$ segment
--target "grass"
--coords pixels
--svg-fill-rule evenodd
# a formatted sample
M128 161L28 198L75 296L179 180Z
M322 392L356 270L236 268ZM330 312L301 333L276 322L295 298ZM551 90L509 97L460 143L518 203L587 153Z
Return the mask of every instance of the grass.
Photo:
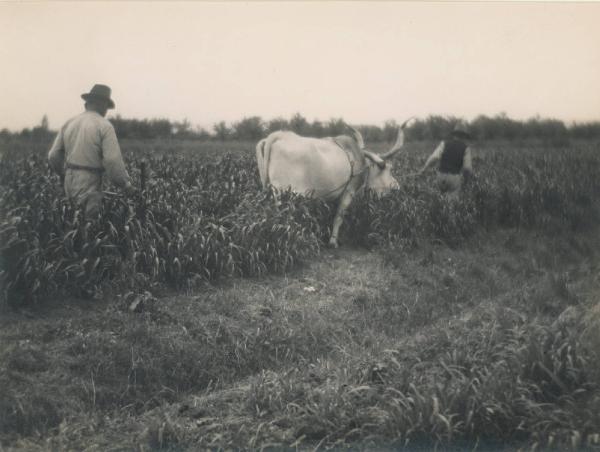
M595 303L597 255L582 250L596 241L592 236L552 237L510 230L480 235L457 250L435 244L426 249L370 252L349 249L327 252L322 258L282 277L236 280L185 295L174 294L147 299L141 312L130 312L128 300L87 303L62 301L29 314L5 312L2 318L2 348L0 427L2 444L29 449L165 447L174 449L289 447L311 448L316 446L372 448L423 447L512 446L520 444L593 445L599 424L595 414L598 391L586 375L598 367L578 352L554 349L562 337L573 348L579 343L575 334L551 329L558 313L571 306L579 308Z
M549 161L542 145L529 147L524 155L509 143L480 149L476 156L480 179L460 202L449 207L422 182L403 180L397 196L380 199L358 197L344 225L342 250L325 250L318 241L327 233L319 221L331 214L320 206L289 198L280 210L251 196L252 174L244 172L244 190L229 184L226 198L214 164L188 171L184 160L177 175L167 159L156 166L157 226L139 227L132 234L118 223L117 243L137 240L168 260L154 271L147 256L139 257L137 273L122 265L112 278L100 278L100 289L85 299L57 291L36 305L21 303L16 311L0 305L0 446L26 450L172 450L273 448L448 449L600 448L600 400L598 343L598 243L593 196L596 192L594 143L554 151ZM190 254L216 260L205 267L227 278L198 277L193 283L169 284L169 280L182 281L175 271L193 247L207 246L210 252ZM194 143L123 142L125 153L154 152L206 158ZM396 162L399 173L417 168L429 145L416 144ZM194 193L203 197L196 205L176 192L200 175L205 184ZM52 193L46 180L34 178L13 196ZM185 228L170 230L176 217L188 218L195 207L214 224L184 223ZM285 228L255 227L266 216L283 227L293 222L305 237ZM213 243L247 243L254 243L247 254L227 244L214 256ZM289 254L268 260L274 242L289 244ZM62 266L54 274L67 279L74 290L82 288ZM212 240L181 241L178 232L188 240L199 230ZM78 235L113 232L84 230L73 216ZM238 145L241 160L251 150L246 143ZM220 163L237 169L237 160L229 158ZM50 191L30 190L40 182ZM235 251L235 267L226 257ZM46 198L32 197L43 208ZM49 257L47 248L34 256ZM220 145L206 151L220 154ZM26 174L30 160L21 163ZM162 180L172 182L165 191Z
M224 143L141 142L127 144L129 164L136 185L144 185L144 192L130 199L108 195L100 220L89 226L84 220L81 211L65 200L57 176L49 173L43 153L33 151L21 154L15 146L0 164L3 189L0 205L5 218L0 224L0 239L6 244L0 251L0 299L15 307L38 303L56 296L92 296L101 293L106 282L135 289L148 283L166 284L176 288L191 287L199 281L286 272L302 261L316 257L328 237L334 210L330 204L285 192L276 206L271 193L260 190L253 153L248 143L231 143L231 152L212 162L209 157L226 149ZM449 203L433 186L433 173L423 179L405 178L406 172L415 170L425 148L415 144L397 159L395 171L401 181L400 188L381 198L365 192L356 196L345 218L341 232L342 243L367 247L409 245L438 240L455 247L482 228L519 227L562 233L589 228L597 222L599 213L594 199L600 188L596 175L600 169L593 142L570 148L547 149L534 147L523 150L487 145L474 157L481 169L457 202ZM151 168L143 178L141 167ZM155 146L164 146L156 153Z

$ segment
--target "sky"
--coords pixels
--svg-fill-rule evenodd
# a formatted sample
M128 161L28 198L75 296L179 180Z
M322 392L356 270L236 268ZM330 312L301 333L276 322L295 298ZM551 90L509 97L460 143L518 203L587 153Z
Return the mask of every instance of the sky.
M538 116L573 121L600 120L600 3L520 2L176 2L0 2L0 128L15 130L39 124L46 113L53 129L83 109L82 93L89 91L95 82L110 85L117 108L108 114L132 118L188 119L193 125L209 128L220 119L229 122L256 115L268 120L280 116L287 118L298 112L312 121L343 117L348 123L381 125L385 120L441 114L471 119L480 114L495 115L503 112L516 120Z

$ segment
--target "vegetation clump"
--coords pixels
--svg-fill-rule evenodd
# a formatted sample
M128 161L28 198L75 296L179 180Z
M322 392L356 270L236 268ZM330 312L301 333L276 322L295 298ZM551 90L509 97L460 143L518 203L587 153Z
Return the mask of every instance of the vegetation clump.
M367 191L357 196L348 212L341 232L342 251L325 250L335 206L288 192L277 194L261 190L251 144L210 147L199 151L197 142L171 143L167 152L138 141L123 145L129 169L140 187L142 162L150 171L138 196L126 199L107 190L101 220L88 223L79 209L64 199L59 179L48 171L43 149L23 152L18 147L3 154L0 164L0 248L2 298L17 310L2 308L0 362L0 438L2 444L30 450L98 448L196 450L200 448L355 448L374 449L488 448L600 449L600 401L598 339L597 277L596 231L600 165L597 143L576 143L567 148L539 142L520 147L507 143L486 144L475 151L476 175L454 202L434 191L431 176L418 180L407 176L420 166L430 144L412 143L394 165L400 187L382 198ZM157 292L171 289L167 298Z
M106 196L102 217L98 222L86 222L81 211L64 199L58 178L48 171L44 154L6 155L0 165L2 192L0 204L3 214L0 231L2 269L1 280L3 297L13 306L29 304L60 293L78 296L93 296L106 281L135 288L137 281L165 283L173 287L188 287L195 282L233 276L256 276L271 272L285 272L302 260L317 255L326 237L335 206L288 192L274 200L274 193L261 191L252 154L227 155L212 163L136 152L129 156L129 164L139 181L142 160L153 172L138 198L128 200L114 194ZM347 216L342 239L347 244L370 246L438 239L454 245L481 227L529 227L582 229L597 219L597 208L593 200L599 190L598 174L600 164L591 147L564 149L531 148L525 158L510 148L486 149L479 155L484 161L477 177L464 191L459 201L450 202L426 183L412 179L405 179L399 189L379 198L366 191L355 200ZM398 164L400 179L413 162L405 161Z

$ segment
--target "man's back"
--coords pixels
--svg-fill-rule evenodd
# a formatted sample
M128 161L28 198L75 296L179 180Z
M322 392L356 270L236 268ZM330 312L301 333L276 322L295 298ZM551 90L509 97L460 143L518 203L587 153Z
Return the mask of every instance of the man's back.
M49 162L57 172L61 172L64 164L71 168L96 171L100 172L105 171L110 180L119 187L124 187L129 183L129 179L114 129L111 123L97 112L88 110L69 120L61 129L49 153Z
M94 111L86 111L71 119L64 125L62 130L66 161L70 164L80 165L102 169L103 145L104 140L114 134L114 129L110 122Z
M439 171L443 173L454 174L459 174L463 168L464 159L467 146L464 142L456 139L450 139L445 141L443 152L442 151L440 162Z

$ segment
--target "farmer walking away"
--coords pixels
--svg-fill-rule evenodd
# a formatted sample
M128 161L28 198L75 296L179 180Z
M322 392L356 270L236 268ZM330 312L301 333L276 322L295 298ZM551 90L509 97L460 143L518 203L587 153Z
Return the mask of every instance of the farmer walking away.
M419 174L423 174L425 170L437 162L439 162L436 184L441 192L446 194L453 198L457 198L462 185L470 179L473 173L472 164L472 159L470 145L473 137L468 133L462 130L454 130L449 137L441 142L427 160Z
M104 171L112 183L129 194L133 194L134 190L125 166L114 128L105 117L107 110L115 107L111 94L111 90L107 85L95 84L90 92L80 95L85 101L85 111L67 121L60 130L48 154L49 164L54 171L63 177L66 196L84 209L86 218L93 219L99 216L102 203L102 178Z

